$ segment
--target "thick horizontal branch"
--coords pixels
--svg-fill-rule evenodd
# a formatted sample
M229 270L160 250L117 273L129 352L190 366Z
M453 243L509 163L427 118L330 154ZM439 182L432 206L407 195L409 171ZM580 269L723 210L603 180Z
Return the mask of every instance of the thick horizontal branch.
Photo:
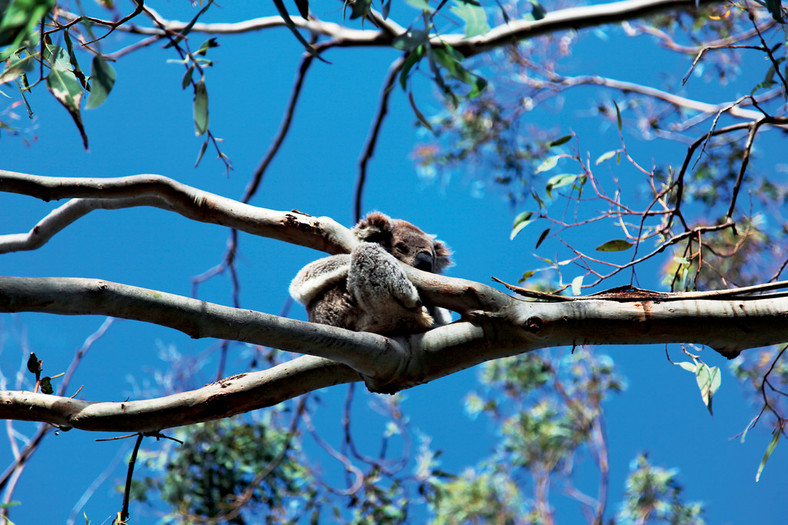
M47 177L0 170L0 192L25 194L47 201L68 198L75 199L54 210L26 234L0 235L0 253L35 249L46 243L54 235L79 218L96 209L115 209L139 206L153 206L178 213L189 219L231 227L249 233L309 247L330 253L342 253L350 251L357 241L350 230L328 217L314 217L298 212L281 212L256 207L231 199L197 189L159 175L140 175L112 178L81 178Z
M93 431L132 432L149 432L226 417L273 405L317 389L360 380L358 373L349 367L330 360L308 356L304 356L262 371L233 376L196 390L148 400L113 402L94 402L52 395L22 391L0 391L0 419L9 419L46 422L58 426Z
M405 358L404 351L393 340L371 333L357 332L285 318L249 310L233 308L164 292L94 279L0 277L0 312L40 312L64 315L104 315L147 322L176 329L194 338L210 337L275 347L300 353L329 358L346 364L371 379L382 378L386 380L395 375Z
M558 302L529 302L508 298L508 302L494 294L479 303L501 307L495 311L468 312L467 320L404 338L392 339L291 320L122 285L82 279L36 279L0 277L0 311L32 311L66 314L101 314L140 320L175 328L195 337L220 337L302 351L331 358L353 367L312 357L300 358L265 371L233 377L199 390L153 400L116 403L98 403L25 392L0 392L0 418L35 420L90 430L149 431L231 415L274 404L317 388L361 379L361 371L372 390L392 392L424 383L486 361L542 348L587 344L695 343L710 346L730 358L745 349L788 341L788 297L784 294L729 298L678 298L661 293L658 297L627 301L589 298ZM471 288L475 283L442 277L447 287L456 281L456 290ZM478 297L485 298L484 286L476 283Z

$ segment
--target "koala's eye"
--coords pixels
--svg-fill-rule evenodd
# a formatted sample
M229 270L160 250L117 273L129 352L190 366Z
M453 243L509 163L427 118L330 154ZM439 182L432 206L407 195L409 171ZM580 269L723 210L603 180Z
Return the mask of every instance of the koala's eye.
M406 255L409 253L409 249L407 245L401 242L398 242L394 247L394 248L397 252L401 254Z
M431 253L427 252L419 252L416 256L413 266L420 270L429 272L433 272L434 261Z

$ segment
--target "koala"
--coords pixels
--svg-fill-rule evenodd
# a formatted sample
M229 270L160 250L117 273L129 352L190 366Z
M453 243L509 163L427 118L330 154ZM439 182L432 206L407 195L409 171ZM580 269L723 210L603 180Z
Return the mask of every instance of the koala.
M407 221L392 219L378 211L369 214L354 227L353 232L360 241L350 254L335 255L314 261L301 269L290 285L290 295L305 306L310 321L358 331L366 331L386 335L401 335L426 331L432 327L450 322L450 313L444 309L423 304L415 287L402 269L401 262L427 272L438 273L451 265L450 251L446 245Z

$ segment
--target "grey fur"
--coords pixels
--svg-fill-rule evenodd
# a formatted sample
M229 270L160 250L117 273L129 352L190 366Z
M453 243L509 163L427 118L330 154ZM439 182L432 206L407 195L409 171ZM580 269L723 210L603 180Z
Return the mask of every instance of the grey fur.
M310 321L360 331L367 331L389 335L395 335L425 331L434 326L450 322L450 313L442 308L423 305L417 290L407 277L401 266L401 262L429 271L439 271L451 264L449 251L445 244L405 221L392 219L378 212L370 214L354 228L354 232L361 241L350 255L337 255L317 260L304 267L296 276L290 286L290 295L306 306Z

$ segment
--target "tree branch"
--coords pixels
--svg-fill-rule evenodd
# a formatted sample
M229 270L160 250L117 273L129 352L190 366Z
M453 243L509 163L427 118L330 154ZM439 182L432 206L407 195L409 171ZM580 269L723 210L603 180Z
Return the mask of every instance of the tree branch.
M159 175L141 175L113 178L67 178L39 176L0 170L0 192L25 194L47 201L65 198L76 198L53 211L26 234L0 235L0 253L35 249L43 245L54 235L79 218L96 209L115 209L138 206L152 206L176 212L192 220L226 226L250 233L316 249L330 253L345 253L350 251L357 241L349 230L328 217L314 217L298 212L281 212L259 208L188 186Z

